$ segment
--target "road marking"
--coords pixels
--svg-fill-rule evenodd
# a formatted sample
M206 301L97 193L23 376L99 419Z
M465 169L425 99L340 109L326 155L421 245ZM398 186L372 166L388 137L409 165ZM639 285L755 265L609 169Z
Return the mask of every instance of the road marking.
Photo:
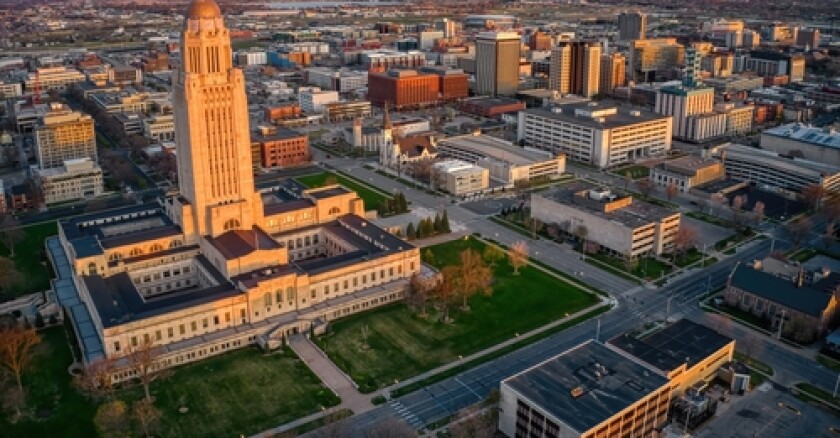
M473 394L480 400L484 399L478 394L469 386L465 384L457 377L454 380L463 386Z

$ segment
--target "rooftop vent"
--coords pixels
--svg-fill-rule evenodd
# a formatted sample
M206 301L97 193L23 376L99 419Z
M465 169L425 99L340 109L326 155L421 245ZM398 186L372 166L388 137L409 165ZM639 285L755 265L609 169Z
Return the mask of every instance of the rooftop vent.
M583 395L585 392L584 388L581 386L579 386L572 389L571 392L572 397L577 398Z
M637 110L632 110L634 111L630 111L630 115L635 117L639 117L641 116L641 112Z

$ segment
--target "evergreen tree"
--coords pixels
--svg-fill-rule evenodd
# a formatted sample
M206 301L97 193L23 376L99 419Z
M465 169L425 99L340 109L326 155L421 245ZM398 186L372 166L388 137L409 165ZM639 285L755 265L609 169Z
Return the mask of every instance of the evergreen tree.
M425 220L421 220L418 224L416 233L416 237L421 239L427 237L425 226Z
M434 233L440 233L443 231L442 228L442 223L441 218L439 213L436 213L434 218L433 227Z
M406 230L406 238L410 240L417 238L416 234L416 230L414 225L412 221L407 225Z
M388 210L388 206L386 201L382 200L379 204L377 208L377 209L379 216L383 216L387 215Z
M448 217L448 213L446 209L445 210L444 208L443 213L441 220L441 231L439 232L446 233L450 233L451 229Z
M423 220L422 220L420 224L421 227L423 231L424 237L428 237L434 235L434 231L432 219L431 218L427 218Z

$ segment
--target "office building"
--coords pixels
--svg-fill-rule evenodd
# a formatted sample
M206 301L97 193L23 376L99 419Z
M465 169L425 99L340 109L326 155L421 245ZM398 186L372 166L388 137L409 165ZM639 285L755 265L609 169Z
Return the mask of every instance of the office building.
M798 196L804 188L815 185L820 186L830 192L840 191L840 166L806 159L786 156L773 151L735 144L728 144L715 149L724 165L726 174L731 178L751 183L767 191L777 192L789 196Z
M471 134L462 136L450 137L438 141L437 148L440 155L466 162L488 169L490 178L507 185L544 178L553 179L560 177L565 171L565 157L562 153L557 155L534 149L526 149L513 145L508 141L486 135L476 134Z
M400 51L386 50L363 51L360 56L360 62L365 69L371 71L385 71L396 67L409 68L418 68L424 66L426 63L425 53L417 50Z
M564 154L568 159L592 165L601 168L607 168L648 158L664 156L671 149L672 118L646 111L620 107L613 103L603 102L586 102L562 105L552 108L531 108L519 113L518 128L518 140L524 140L526 146Z
M530 50L535 51L551 51L553 44L553 39L552 35L543 32L539 30L535 30L528 38L528 42L527 44Z
M531 198L531 215L544 223L569 224L568 229L572 232L582 226L587 229L587 241L599 245L600 250L626 258L632 258L649 255L662 255L670 250L673 239L680 227L680 213L675 211L652 204L581 181L564 184L545 191L532 193Z
M488 169L464 161L451 159L432 164L432 180L434 181L435 189L444 191L452 195L459 196L467 195L486 190L489 186L490 172Z
M237 65L242 66L255 66L264 65L268 64L268 56L266 50L248 49L250 50L240 51L236 53L236 59Z
M337 71L333 69L324 67L314 67L306 69L307 83L325 90L333 90L342 93L347 93L367 87L368 83L368 73L364 71L358 71L342 69Z
M719 160L694 156L689 155L660 163L650 169L650 180L655 184L664 187L672 185L677 188L680 192L685 193L697 186L716 180L724 178L725 174L723 163Z
M745 134L752 131L755 107L752 103L745 104L741 103L728 102L715 104L714 111L725 115L725 133L729 135Z
M7 82L3 80L0 80L0 96L4 99L16 97L20 97L23 93L23 88L21 82Z
M744 74L725 77L716 77L705 79L703 84L714 89L715 93L722 94L735 94L755 90L763 87L763 79L755 75Z
M326 103L324 115L327 121L331 121L354 120L352 119L370 117L372 113L372 106L370 101L348 101L346 102L339 102L327 104Z
M326 104L335 103L339 101L339 96L337 91L301 91L299 94L299 103L301 110L305 113L318 113L323 112Z
M372 104L379 106L390 105L399 110L406 108L414 108L437 104L440 96L440 78L437 74L419 73L415 70L399 69L401 70L392 70L382 73L370 73L368 80L368 97Z
M520 36L513 32L482 32L477 36L475 61L476 65L476 94L495 96L499 95L512 96L518 91L519 80Z
M265 168L288 167L306 164L311 161L308 136L286 128L270 126L262 126L251 134L251 142L259 145L261 167Z
M65 161L80 158L91 158L95 162L97 158L96 139L93 119L88 115L75 111L64 105L55 103L51 105L34 130L39 169L47 169L55 167L61 167Z
M472 97L474 98L461 99L458 103L458 109L462 112L488 118L500 119L505 114L514 114L526 108L525 103L517 99L505 98Z
M703 56L696 48L692 47L685 50L685 69L683 77L683 84L687 87L696 87L700 85L701 79L701 64Z
M758 47L761 43L761 38L760 33L749 29L743 32L743 46L746 48L753 48Z
M59 222L59 237L48 239L47 250L59 273L57 298L71 315L85 365L106 358L118 359L144 344L162 347L154 368L177 366L254 344L268 350L279 348L286 337L306 331L323 332L327 323L335 319L399 300L410 277L421 269L418 249L364 219L365 203L354 193L338 185L309 190L290 180L263 194L254 187L248 108L243 71L232 66L229 34L214 0L193 0L186 12L181 40L185 61L173 79L180 193L164 197L158 202L76 217ZM133 378L131 370L119 369L111 376L117 382Z
M763 130L761 134L760 144L762 148L787 156L797 157L834 166L840 166L840 135L833 127L820 128L798 123L791 123Z
M680 65L684 65L685 54L684 47L673 38L661 38L657 39L637 40L631 42L628 52L628 61L629 79L638 82L651 82L668 70Z
M744 70L756 73L758 75L767 78L782 76L786 77L789 83L800 82L804 80L805 68L805 58L801 55L793 55L771 51L763 50L753 50L746 60Z
M432 74L437 75L439 82L438 86L439 94L439 99L444 102L458 100L465 98L469 95L469 77L463 70L442 66L428 66L420 69L419 72L425 74Z
M796 39L796 45L810 48L811 49L816 49L820 46L821 38L821 34L819 29L805 29L799 28Z
M710 328L687 319L682 319L640 336L624 333L607 341L608 346L635 359L651 368L670 381L672 396L683 395L693 386L700 384L704 386L710 384L717 376L718 369L733 360L735 349L735 340Z
M428 50L435 46L435 42L439 39L444 38L444 31L423 31L418 34L419 38L418 45L420 50Z
M645 437L656 436L657 430L666 424L671 396L671 386L668 379L654 372L648 367L594 340L590 340L526 370L503 380L500 385L499 430L505 437L577 437L584 438L607 437Z
M447 18L440 19L442 20L435 21L434 25L435 29L443 32L443 38L452 38L457 36L457 28L458 22L454 21Z
M86 79L85 75L78 70L70 67L61 66L61 67L38 68L35 72L29 72L24 82L24 87L27 92L34 92L37 84L41 91L42 98L47 96L49 92L54 91L60 93L64 93L69 91L73 85L83 83Z
M646 38L646 29L647 19L646 15L639 12L622 12L618 17L618 25L619 29L618 36L618 40L625 41L642 40Z
M599 91L600 94L611 94L616 87L624 86L626 81L626 58L619 51L611 54L605 54L601 56Z
M142 127L143 135L147 138L155 142L174 141L175 135L174 115L170 114L157 114L143 118Z
M35 174L46 204L52 204L99 196L103 194L103 175L102 170L98 164L89 158L75 158L73 159L65 160L61 166L37 170Z
M712 138L722 136L726 131L726 115L713 112L715 95L713 88L697 88L681 86L664 86L657 91L655 109L657 113L673 117L673 136L692 141L702 141Z
M549 88L562 94L573 94L585 97L591 97L599 93L599 88L601 76L600 70L601 64L601 44L596 42L574 41L561 41L551 50L549 84Z
M500 31L512 29L519 26L519 20L517 17L510 15L470 15L463 19L463 25L464 29L475 30Z

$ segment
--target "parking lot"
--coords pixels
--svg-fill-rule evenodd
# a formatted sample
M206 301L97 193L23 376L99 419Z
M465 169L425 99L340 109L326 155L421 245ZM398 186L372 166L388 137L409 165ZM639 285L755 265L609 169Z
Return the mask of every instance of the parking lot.
M768 384L742 396L735 396L727 403L719 404L717 415L695 431L694 436L700 438L750 438L754 437L795 438L839 437L830 428L840 428L840 419L829 411L802 401L782 389L774 388Z

